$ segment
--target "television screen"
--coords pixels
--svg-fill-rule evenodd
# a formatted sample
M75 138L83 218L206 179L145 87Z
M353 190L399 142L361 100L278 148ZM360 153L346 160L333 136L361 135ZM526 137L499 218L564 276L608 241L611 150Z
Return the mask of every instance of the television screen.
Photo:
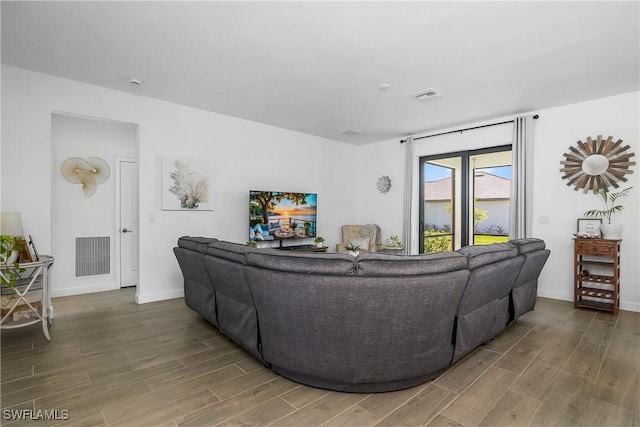
M265 241L312 238L316 236L317 222L317 194L309 193L278 192L260 191L250 191L250 203L249 239L256 241Z

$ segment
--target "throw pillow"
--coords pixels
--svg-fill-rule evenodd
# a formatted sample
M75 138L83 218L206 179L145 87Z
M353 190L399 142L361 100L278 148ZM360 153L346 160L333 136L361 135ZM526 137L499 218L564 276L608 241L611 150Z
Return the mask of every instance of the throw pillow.
M361 250L369 251L369 245L370 239L368 238L349 238L349 243L360 247L360 251Z

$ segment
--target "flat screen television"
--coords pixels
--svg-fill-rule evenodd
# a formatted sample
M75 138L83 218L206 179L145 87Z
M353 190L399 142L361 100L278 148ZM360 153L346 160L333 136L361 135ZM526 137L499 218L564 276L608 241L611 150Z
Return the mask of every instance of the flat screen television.
M311 193L257 191L251 190L250 194L249 209L249 240L260 241L288 240L312 238L316 237L317 223L317 194Z

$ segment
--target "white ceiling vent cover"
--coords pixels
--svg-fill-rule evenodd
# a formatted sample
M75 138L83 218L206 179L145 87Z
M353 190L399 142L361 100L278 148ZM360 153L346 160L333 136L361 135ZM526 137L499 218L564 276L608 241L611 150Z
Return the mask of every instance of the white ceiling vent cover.
M364 133L362 132L357 130L351 129L352 130L347 130L340 132L341 134L349 136L353 136L358 135Z
M435 89L431 88L426 90L418 92L412 95L415 98L420 101L424 101L433 98L442 96L442 93Z

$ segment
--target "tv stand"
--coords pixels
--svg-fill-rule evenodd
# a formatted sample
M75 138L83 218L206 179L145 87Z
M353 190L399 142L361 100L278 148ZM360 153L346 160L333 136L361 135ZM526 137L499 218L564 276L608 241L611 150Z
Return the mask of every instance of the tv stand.
M282 241L280 246L274 249L289 251L302 252L327 252L328 248L327 246L320 247L320 248L315 245L310 244L302 245L282 246Z

